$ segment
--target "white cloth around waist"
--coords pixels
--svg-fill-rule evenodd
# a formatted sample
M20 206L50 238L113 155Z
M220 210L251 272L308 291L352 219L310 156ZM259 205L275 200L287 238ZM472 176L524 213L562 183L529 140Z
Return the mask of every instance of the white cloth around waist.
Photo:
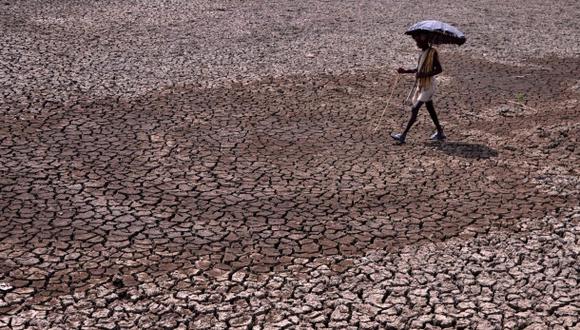
M425 87L421 88L417 85L414 95L412 99L414 105L418 101L423 102L431 101L433 96L435 93L437 89L437 79L434 77L432 77L430 86Z

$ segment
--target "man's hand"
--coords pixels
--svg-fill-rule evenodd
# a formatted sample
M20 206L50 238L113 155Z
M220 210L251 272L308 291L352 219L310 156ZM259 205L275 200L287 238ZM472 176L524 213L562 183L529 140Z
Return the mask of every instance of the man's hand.
M402 74L407 74L416 73L417 71L416 69L412 69L410 70L402 68L398 68L397 71L397 73Z

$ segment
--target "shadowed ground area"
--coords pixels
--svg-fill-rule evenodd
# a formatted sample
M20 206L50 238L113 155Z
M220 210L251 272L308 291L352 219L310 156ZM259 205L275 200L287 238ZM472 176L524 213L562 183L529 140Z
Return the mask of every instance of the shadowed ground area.
M405 8L386 2L335 5L331 10L325 2L267 5L252 1L236 7L229 3L135 2L132 6L107 1L100 7L70 0L66 8L23 1L21 8L7 1L3 24L7 31L0 53L0 83L4 88L0 113L0 328L27 329L153 328L158 329L292 328L373 329L576 329L579 325L578 254L580 250L579 167L580 110L578 105L580 60L566 47L547 42L536 52L527 44L511 43L520 56L492 47L482 49L481 38L499 46L504 35L488 36L485 30L453 15L455 8L439 0L436 13L469 30L474 46L440 48L444 70L435 104L449 141L429 142L433 127L424 109L405 146L394 145L388 134L403 127L410 113L401 104L413 82L405 77L395 86L395 66L415 63L412 41L396 36L415 16L397 19L373 14L380 7L406 13ZM469 3L459 13L480 10L491 26L506 24L501 2ZM556 19L549 6L534 2L521 12ZM384 37L391 49L360 38L367 30ZM213 21L233 29L229 36L211 25ZM562 9L578 10L578 3L562 1ZM514 28L513 34L526 37L526 26ZM392 88L393 100L378 123ZM333 43L340 35L354 44ZM183 8L194 9L189 22ZM316 37L324 48L312 50ZM117 14L134 25L110 18ZM578 32L578 25L558 27ZM73 30L78 32L77 40L66 37ZM264 66L247 67L259 59Z

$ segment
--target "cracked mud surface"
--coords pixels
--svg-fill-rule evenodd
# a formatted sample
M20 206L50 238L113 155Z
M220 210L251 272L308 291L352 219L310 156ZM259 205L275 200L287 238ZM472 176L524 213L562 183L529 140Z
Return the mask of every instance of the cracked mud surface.
M419 10L414 2L398 5L388 2L293 2L289 3L149 1L88 3L80 1L48 3L6 1L0 4L0 96L0 329L227 329L329 328L334 329L578 329L580 325L579 255L580 249L579 169L580 99L578 24L572 18L579 8L573 0L551 5L532 0L524 8L508 9L500 1L468 1L460 7L441 0ZM435 104L449 139L443 143L427 142L433 127L423 110L404 147L391 144L389 133L400 129L410 114L400 105L413 81L402 77L378 130L373 132L395 81L394 68L415 63L414 43L397 33L429 13L459 25L470 38L464 48L440 47L444 70ZM536 33L534 21L542 18L546 35Z

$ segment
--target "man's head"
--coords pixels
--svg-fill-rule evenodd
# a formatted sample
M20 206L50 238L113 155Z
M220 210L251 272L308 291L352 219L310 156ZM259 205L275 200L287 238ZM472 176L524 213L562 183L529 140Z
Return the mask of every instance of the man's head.
M419 32L412 35L413 38L416 42L418 48L424 49L429 47L429 38L428 34Z

